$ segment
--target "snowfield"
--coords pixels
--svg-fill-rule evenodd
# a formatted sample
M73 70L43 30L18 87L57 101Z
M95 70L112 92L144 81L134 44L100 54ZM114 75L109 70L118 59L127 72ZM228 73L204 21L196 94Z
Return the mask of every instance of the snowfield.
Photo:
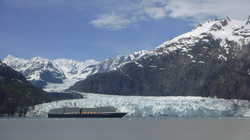
M47 117L48 111L55 108L74 107L80 107L82 108L95 107L112 106L116 108L121 112L127 112L126 118L130 118L155 117L155 118L162 117L220 117L250 117L250 105L249 101L243 100L229 100L213 98L197 97L150 97L128 96L123 96L105 95L86 93L80 93L87 97L83 99L71 100L67 100L48 103L37 105L31 110L27 114L28 117Z

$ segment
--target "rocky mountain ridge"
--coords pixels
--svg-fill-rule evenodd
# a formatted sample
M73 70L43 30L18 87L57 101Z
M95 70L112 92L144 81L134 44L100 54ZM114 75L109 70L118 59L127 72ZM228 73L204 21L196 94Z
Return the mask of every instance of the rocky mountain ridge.
M211 20L197 26L191 31L176 37L163 43L154 49L149 51L139 51L127 56L119 56L99 62L92 60L81 62L72 60L62 59L50 60L38 57L33 58L29 60L8 56L3 61L16 70L24 74L28 79L37 85L41 84L46 89L64 89L73 86L69 89L89 92L109 94L128 95L157 96L216 96L226 98L249 98L247 91L249 90L248 85L250 70L249 63L250 23L250 16L245 20L236 20L227 17L219 19Z
M34 57L30 59L24 59L9 55L3 59L4 64L5 63L17 71L22 73L25 77L35 85L43 88L49 90L54 89L59 90L68 88L78 81L83 80L89 76L97 73L101 73L115 70L120 67L127 63L128 63L137 59L146 53L146 51L139 51L127 56L118 56L99 62L94 60L78 61L66 59L57 59L51 60L40 57Z
M225 98L250 99L250 74L249 76L250 68L250 23L249 25L250 17L246 20L236 20L225 17L226 18L212 20L199 25L191 31L165 42L153 50L146 52L137 59L126 64L114 71L104 73L100 73L90 76L86 79L75 84L71 89L86 92L109 94L128 95L157 96L215 96Z

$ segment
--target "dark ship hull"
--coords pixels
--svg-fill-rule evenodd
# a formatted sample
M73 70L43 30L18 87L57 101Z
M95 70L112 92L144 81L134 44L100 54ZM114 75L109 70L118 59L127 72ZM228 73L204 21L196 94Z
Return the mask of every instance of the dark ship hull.
M113 112L105 112L101 113L97 112L98 113L89 113L73 114L50 114L49 112L48 117L49 118L120 118L124 117L127 113Z

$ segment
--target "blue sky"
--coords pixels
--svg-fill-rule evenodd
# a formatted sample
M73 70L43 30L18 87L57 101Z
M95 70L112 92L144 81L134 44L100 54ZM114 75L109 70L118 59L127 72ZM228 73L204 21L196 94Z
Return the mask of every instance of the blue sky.
M240 0L236 2L232 0L143 0L0 0L0 57L2 58L9 54L19 57L28 58L35 56L39 56L47 58L67 58L79 60L92 59L101 60L118 55L125 55L138 50L147 49L152 49L163 42L169 39L192 29L195 24L202 22L212 17L229 16L233 18L243 18L250 14L249 0ZM218 8L219 4L223 7Z

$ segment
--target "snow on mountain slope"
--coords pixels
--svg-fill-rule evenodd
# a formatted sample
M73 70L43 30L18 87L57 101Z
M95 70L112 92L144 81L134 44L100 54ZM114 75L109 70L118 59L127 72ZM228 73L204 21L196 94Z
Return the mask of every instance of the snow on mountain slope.
M64 73L68 80L69 79L81 79L85 78L89 75L91 71L86 68L89 66L98 64L98 62L94 60L87 60L83 62L76 61L72 60L62 59L54 59L56 60L52 60L53 64L62 72Z
M140 51L138 51L126 56L117 56L113 58L107 59L101 62L97 65L96 64L95 71L97 73L99 73L111 71L119 69L119 68L128 63L134 62L142 57L148 53L150 51L142 50Z
M40 80L46 79L46 73L51 73L51 75L50 76L54 78L59 80L62 79L62 80L65 79L65 75L60 72L52 63L52 62L47 59L46 59L39 57L35 57L31 59L30 60L17 58L13 56L9 55L2 61L17 71L23 73L26 78L31 81ZM50 81L59 82L61 81L59 81L50 79L52 80Z
M250 17L246 20L237 20L231 19L228 17L225 18L208 21L203 24L199 24L196 28L189 32L181 35L171 40L165 42L159 46L157 47L156 51L163 50L167 53L180 49L184 52L188 52L191 49L190 46L194 46L195 43L201 40L205 42L209 42L210 41L205 38L208 37L208 36L220 41L221 46L225 48L229 47L229 42L233 42L237 44L238 46L242 46L247 44L250 43L250 23L249 25Z
M178 96L209 96L213 97L215 95L222 98L250 99L249 89L250 87L248 83L249 79L250 60L249 56L250 52L250 27L249 20L234 20L227 17L220 19L212 20L199 25L191 31L165 42L153 50L142 52L139 56L119 67L115 71L94 75L82 81L77 82L71 89L83 92L116 94L123 95L159 96Z
M191 31L178 36L174 38L163 43L154 49L148 51L144 50L136 52L126 56L120 56L110 59L108 59L102 62L103 64L99 65L99 71L106 71L106 69L112 70L116 70L124 65L128 63L135 63L139 66L142 67L137 60L146 58L150 56L157 56L170 53L181 49L181 52L189 54L190 58L192 55L188 52L194 48L192 48L197 42L201 41L209 43L211 41L207 38L211 38L219 41L221 46L225 49L228 54L229 52L229 48L232 47L232 42L240 49L245 45L250 44L250 16L245 20L235 20L228 17L212 20L206 22L202 24L200 24ZM226 60L227 58L222 54L217 58ZM108 69L106 65L109 65Z
M96 73L100 73L115 70L123 65L132 61L139 58L147 52L145 51L140 51L127 56L118 56L113 58L107 59L101 62L98 62L94 60L78 61L66 59L59 59L51 60L39 57L35 57L30 59L25 59L19 58L9 55L2 61L17 71L21 72L28 80L34 82L32 83L39 84L42 82L41 88L42 87L47 91L61 91L67 89L75 83L86 78L87 77Z
M92 65L96 65L98 62L94 60L89 60L82 62L64 59L57 59L53 60L45 59L40 57L36 57L29 59L22 59L9 55L2 61L17 71L21 72L29 81L35 82L40 81L45 83L41 85L43 86L50 86L50 84L54 84L63 87L65 82L63 81L73 80L71 81L75 83L76 79L83 79L85 78L92 73L92 70L87 68L88 66Z
M229 44L233 42L234 43L241 49L241 47L250 43L250 16L245 20L237 20L231 19L228 17L212 20L206 22L202 24L197 25L192 31L185 33L167 41L161 44L154 49L150 51L141 51L140 53L140 57L135 57L134 61L138 60L140 58L144 58L152 55L156 56L164 54L168 54L174 51L179 50L184 53L188 53L196 43L200 41L208 42L211 41L206 38L210 37L219 41L221 46L228 51L229 47L231 47ZM135 54L137 53L133 54L132 53L132 58ZM190 57L192 57L191 54Z
M250 117L250 105L249 101L241 100L228 100L212 98L194 97L149 97L127 96L103 95L85 93L81 93L87 98L75 100L68 100L56 102L48 103L37 105L33 109L28 112L27 116L32 117L47 117L49 110L57 108L72 107L89 108L93 107L97 107L112 106L116 108L121 112L126 112L128 113L126 117L133 117L137 118L146 117L204 117Z
M146 51L145 50L139 51L127 56L116 57L114 63L118 60L123 60L123 63L117 63L120 64L115 66L112 70L116 70L121 67L128 63L135 63L139 67L143 67L138 60L147 58L151 56L159 56L172 53L170 52L180 51L187 54L191 58L193 58L191 51L195 45L199 42L204 42L208 44L213 41L208 39L216 40L220 42L220 46L225 50L228 55L229 49L236 46L240 49L246 45L250 44L250 16L245 20L235 20L228 17L212 20L206 22L202 24L200 24L191 31L178 36L174 38L163 43L152 50ZM218 59L228 60L224 54L219 54ZM197 60L193 60L193 62L204 63L204 62ZM106 61L112 60L111 58ZM108 63L104 61L106 65Z

